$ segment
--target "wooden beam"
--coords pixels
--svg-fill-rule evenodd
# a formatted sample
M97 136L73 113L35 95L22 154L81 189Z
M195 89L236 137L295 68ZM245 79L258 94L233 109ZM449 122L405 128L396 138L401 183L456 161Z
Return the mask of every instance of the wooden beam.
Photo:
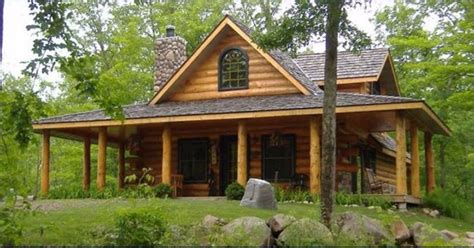
M355 84L371 82L376 82L377 80L377 76L372 76L370 77L365 77L347 78L343 78L337 79L337 83L338 85L345 84ZM316 83L321 86L324 86L324 80L317 80Z
M49 181L50 159L50 131L48 130L44 130L43 132L42 145L42 156L41 177L41 192L43 196L47 196L47 195L49 191Z
M123 189L124 188L125 170L125 143L121 143L119 146L118 161L118 187L119 189Z
M426 191L428 194L434 191L435 185L434 163L432 144L432 134L428 132L425 132L424 137L425 156L426 168Z
M314 194L320 194L320 182L321 160L320 134L320 123L318 118L312 117L309 124L310 138L310 192Z
M411 121L410 129L411 151L411 194L416 197L420 197L420 183L419 178L420 180L419 171L419 150L418 133L418 129L415 123Z
M406 165L406 123L405 116L400 112L396 112L396 146L397 144L396 151L396 190L397 194L407 195L407 188Z
M106 160L107 138L107 128L105 127L101 127L100 129L99 127L98 140L98 148L97 169L97 187L99 191L103 191L105 189L106 177Z
M86 138L83 138L83 184L83 190L85 191L89 191L90 187L90 183L91 159L91 139L88 137L84 137Z
M172 143L171 130L169 126L165 126L162 133L162 150L163 148L162 155L162 183L165 184L171 185L171 177L172 149Z
M238 125L238 144L237 165L237 182L241 185L245 187L245 186L247 182L247 150L248 148L246 124L242 121L240 121Z

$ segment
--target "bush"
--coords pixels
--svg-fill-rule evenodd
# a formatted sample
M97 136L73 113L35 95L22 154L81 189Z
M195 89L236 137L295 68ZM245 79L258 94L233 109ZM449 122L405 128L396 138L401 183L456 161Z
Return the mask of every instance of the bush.
M337 205L350 205L355 204L361 206L377 206L386 209L390 208L392 205L390 201L386 198L384 197L371 195L355 194L350 194L342 192L338 192L335 199Z
M225 194L228 200L241 200L245 192L245 188L236 182L232 182L234 183L229 184L225 191Z
M443 215L458 219L465 219L469 217L473 212L472 205L468 202L454 194L444 191L437 189L431 193L423 198L423 203L425 206L439 210Z
M152 190L154 190L154 194L156 197L163 198L168 198L172 197L173 190L172 190L171 186L166 184L160 183Z
M161 214L152 209L144 208L140 209L124 209L118 212L118 216L116 219L116 244L122 246L156 246L161 244L161 240L166 232L166 226Z
M0 206L0 247L14 246L16 242L22 235L22 227L18 224L17 220L19 216L19 210L15 209L16 199L16 194L13 190L7 193L4 199L5 203Z
M293 202L309 202L318 203L319 201L319 196L316 194L312 194L308 191L299 189L295 190L290 190L277 186L275 186L275 197L278 202L292 201Z

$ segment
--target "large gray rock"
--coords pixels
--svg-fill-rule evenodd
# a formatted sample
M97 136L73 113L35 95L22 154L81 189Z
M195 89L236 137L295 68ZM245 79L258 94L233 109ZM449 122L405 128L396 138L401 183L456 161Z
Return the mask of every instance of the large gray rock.
M337 220L336 225L336 231L338 243L340 245L347 245L351 246L358 245L393 245L394 241L394 238L389 231L386 230L380 221L370 218L366 216L357 214L350 212L346 212L340 216Z
M218 226L222 226L226 224L224 220L220 218L216 217L212 215L206 215L203 219L202 224L201 222L202 226L203 226L209 229L212 229L218 227Z
M308 218L304 218L294 222L282 231L278 238L278 244L283 247L298 246L333 246L335 243L332 235L330 231L327 227L320 223L314 220Z
M268 209L277 209L276 202L273 186L268 182L263 180L251 178L247 183L244 195L240 203L240 206Z
M264 220L256 217L242 217L232 221L226 225L222 227L222 232L223 236L216 241L216 245L223 246L233 246L237 245L242 246L259 246L264 244L268 242L271 232L269 228Z
M410 230L415 245L418 246L447 246L451 243L449 243L449 239L447 237L437 230L430 226L420 222L415 222L417 223L414 223Z
M288 215L281 214L277 214L269 219L267 223L271 230L273 235L277 237L285 228L291 224L296 221L296 218L292 216Z
M391 225L392 232L394 236L395 240L398 244L400 244L410 239L410 232L408 228L405 223L401 220L395 220Z

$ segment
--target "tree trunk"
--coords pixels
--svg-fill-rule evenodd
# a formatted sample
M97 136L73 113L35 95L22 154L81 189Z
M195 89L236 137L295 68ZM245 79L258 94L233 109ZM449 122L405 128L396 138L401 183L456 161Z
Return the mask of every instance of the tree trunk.
M328 14L326 24L326 57L325 64L324 87L323 116L323 122L322 129L323 133L322 142L322 163L321 186L321 221L329 228L331 228L331 222L334 205L335 173L336 159L336 116L335 112L336 106L336 93L337 71L337 58L338 34L340 18L343 1L341 0L328 1Z

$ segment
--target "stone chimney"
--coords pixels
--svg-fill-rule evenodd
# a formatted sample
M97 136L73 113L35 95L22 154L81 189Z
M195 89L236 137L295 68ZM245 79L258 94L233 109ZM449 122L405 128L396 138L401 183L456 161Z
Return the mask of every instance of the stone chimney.
M175 27L169 24L166 28L166 37L158 38L155 43L156 60L154 90L157 91L165 84L178 68L183 64L186 59L186 41L182 38L178 36L175 36Z

